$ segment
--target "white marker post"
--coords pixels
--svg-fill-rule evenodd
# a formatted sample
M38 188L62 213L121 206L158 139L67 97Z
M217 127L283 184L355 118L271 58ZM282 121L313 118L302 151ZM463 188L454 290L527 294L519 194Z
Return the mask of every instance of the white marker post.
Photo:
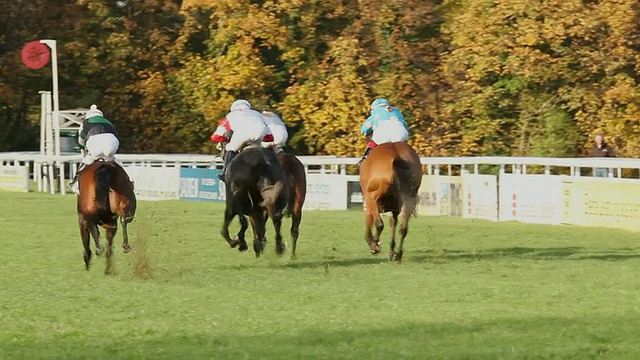
M57 49L56 40L46 39L44 40L40 40L40 42L48 46L51 50L52 72L52 78L53 86L52 90L53 100L53 119L54 139L55 149L54 153L57 158L61 155L60 146L60 129L59 106L58 74L57 61ZM64 180L65 180L64 171L64 164L59 161L57 163L60 174L60 192L64 195L66 191Z

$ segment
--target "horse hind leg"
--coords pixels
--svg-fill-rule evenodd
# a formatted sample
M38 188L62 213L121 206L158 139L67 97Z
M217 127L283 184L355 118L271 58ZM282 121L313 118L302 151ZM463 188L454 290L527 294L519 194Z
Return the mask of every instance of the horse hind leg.
M113 259L112 260L113 252L113 240L117 231L117 220L112 223L105 225L106 229L106 240L107 244L106 253L106 262L105 275L110 275L114 274Z
M253 212L250 216L250 221L253 229L254 235L254 240L253 245L256 258L260 256L263 251L264 247L264 242L265 226L264 217L262 211L258 210Z
M93 237L96 249L96 255L100 256L102 254L103 250L99 243L100 233L97 224L93 222L89 222L91 223L88 223L88 229L92 237Z
M367 208L366 219L366 224L365 239L371 250L372 255L378 254L380 251L380 243L379 238L382 231L384 227L378 208L377 201L369 197L365 200ZM372 227L375 223L376 231L377 233L375 237L372 233Z
M89 270L92 253L90 247L90 234L87 220L81 215L79 215L79 223L81 238L83 246L83 257L85 265L85 270Z
M239 215L239 219L241 226L241 227L234 241L238 243L239 245L239 249L245 249L239 251L246 251L248 248L245 237L249 224L245 216L243 215Z
M127 228L128 223L133 219L120 216L120 222L122 227L123 235L123 242L122 249L124 253L129 253L131 250L131 246L129 243Z
M394 259L392 259L393 261L398 262L398 263L402 261L403 251L403 247L404 241L408 232L408 225L409 219L412 215L407 213L403 212L402 221L400 227L400 239L398 249L395 253Z
M292 252L291 257L292 259L296 257L296 248L297 242L299 235L299 227L301 222L301 218L302 216L301 212L292 212L291 215L292 223L290 231L291 235L292 245Z
M243 245L240 241L231 239L229 231L229 226L231 222L235 216L232 212L229 205L225 211L224 220L222 228L220 231L220 233L227 242L231 248L235 248L239 245L241 246L237 249L240 251L246 251L248 248L245 242Z
M283 238L281 232L282 221L283 217L281 212L280 214L275 214L272 218L272 223L273 223L276 235L276 253L278 256L282 256L286 250L286 246L283 240Z
M393 211L392 213L392 217L389 222L391 230L391 238L390 251L389 255L391 261L394 261L396 256L395 248L396 242L395 243L396 231L396 227L397 225L399 212L397 211Z

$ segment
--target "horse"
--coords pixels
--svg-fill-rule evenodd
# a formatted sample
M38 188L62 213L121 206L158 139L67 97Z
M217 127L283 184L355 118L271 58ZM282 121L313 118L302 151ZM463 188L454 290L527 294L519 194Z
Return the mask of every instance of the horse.
M244 235L248 227L247 220L243 215L248 215L251 223L254 235L253 247L257 259L263 251L265 240L266 215L271 217L276 233L276 253L281 256L285 250L285 246L282 240L281 229L282 219L289 200L287 191L282 191L287 183L286 176L274 152L256 145L251 145L244 148L228 165L225 176L226 197L225 201L226 205L223 226L220 232L231 248L237 247L240 252L248 250ZM229 225L237 214L240 218L241 227L236 239L231 239L229 233Z
M107 161L99 159L81 171L78 179L79 191L77 198L77 210L81 237L84 249L83 255L86 270L89 270L92 253L90 247L90 235L94 238L96 249L96 255L100 256L103 250L100 246L98 225L106 229L106 239L107 243L106 254L107 265L104 274L110 274L112 264L113 240L117 230L119 218L122 227L123 237L122 252L127 253L132 250L128 240L127 225L133 221L135 214L137 202L133 186L125 170L114 161Z
M414 149L404 142L382 143L373 149L360 166L360 183L366 208L366 224L365 239L373 255L380 253L380 235L384 227L380 213L391 212L392 216L390 220L391 233L390 262L401 262L403 253L403 244L408 231L408 221L411 216L416 216L416 208L418 200L418 192L422 178L422 168L420 159ZM395 248L396 227L400 212L404 216L400 225L400 232L401 236L397 252ZM372 225L376 226L376 234L372 236Z
M292 251L291 258L296 258L296 248L299 235L299 229L302 218L302 209L306 196L306 174L305 167L295 155L283 152L279 152L276 156L287 177L287 190L289 194L287 207L285 211L285 216L291 217L292 221L290 231L292 243ZM269 217L265 211L264 217L265 225ZM241 222L246 220L243 215L239 215Z

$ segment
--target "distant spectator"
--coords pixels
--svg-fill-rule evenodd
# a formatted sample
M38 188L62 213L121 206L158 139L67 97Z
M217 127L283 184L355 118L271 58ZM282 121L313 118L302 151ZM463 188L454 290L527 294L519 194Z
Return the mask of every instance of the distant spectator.
M597 133L594 139L595 143L590 153L590 157L615 157L615 154L612 148L609 144L605 142L603 133ZM606 168L594 168L594 176L599 177L609 177L610 169Z

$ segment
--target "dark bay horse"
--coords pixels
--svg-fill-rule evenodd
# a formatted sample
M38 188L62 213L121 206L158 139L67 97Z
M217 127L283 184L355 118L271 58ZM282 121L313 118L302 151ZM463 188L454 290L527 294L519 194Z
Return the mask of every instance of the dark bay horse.
M107 243L106 254L107 264L105 273L111 273L111 264L113 239L116 233L119 218L122 226L123 236L123 252L127 253L131 251L131 247L128 241L127 226L134 218L137 203L133 186L125 170L115 162L98 160L81 171L78 179L79 193L77 200L77 209L81 236L84 249L84 263L88 271L92 254L90 247L90 235L94 238L96 249L96 254L100 255L102 251L99 241L99 231L98 226L102 226L106 231L106 239Z
M244 237L245 232L248 227L247 220L242 215L248 215L254 234L254 252L258 258L264 248L266 223L265 214L271 218L276 232L276 253L281 256L285 250L285 246L282 240L281 229L282 219L288 203L288 192L284 190L287 183L286 176L274 152L260 147L251 146L243 149L229 164L225 175L226 201L226 206L223 226L220 233L232 248L238 247L239 252L249 249ZM232 240L229 234L229 226L235 215L240 215L241 228L236 239Z
M422 168L419 157L413 148L404 142L383 143L375 147L360 167L360 183L366 208L366 224L365 239L371 250L372 254L380 253L380 235L384 227L380 213L391 212L392 216L390 221L391 233L390 261L401 262L403 251L403 243L408 231L408 222L410 217L416 215L416 209L418 198L418 192L422 178ZM397 252L395 248L395 230L400 212L403 217L400 227L400 241ZM372 225L376 226L376 234L372 236Z
M285 212L285 216L290 216L292 220L290 231L292 243L292 258L296 258L296 248L299 235L299 229L302 217L302 209L306 196L306 174L305 167L295 155L283 152L277 153L277 158L287 177L286 191L288 191L288 204ZM268 215L265 211L264 219L265 223L268 219ZM240 215L241 223L243 220L244 215Z

